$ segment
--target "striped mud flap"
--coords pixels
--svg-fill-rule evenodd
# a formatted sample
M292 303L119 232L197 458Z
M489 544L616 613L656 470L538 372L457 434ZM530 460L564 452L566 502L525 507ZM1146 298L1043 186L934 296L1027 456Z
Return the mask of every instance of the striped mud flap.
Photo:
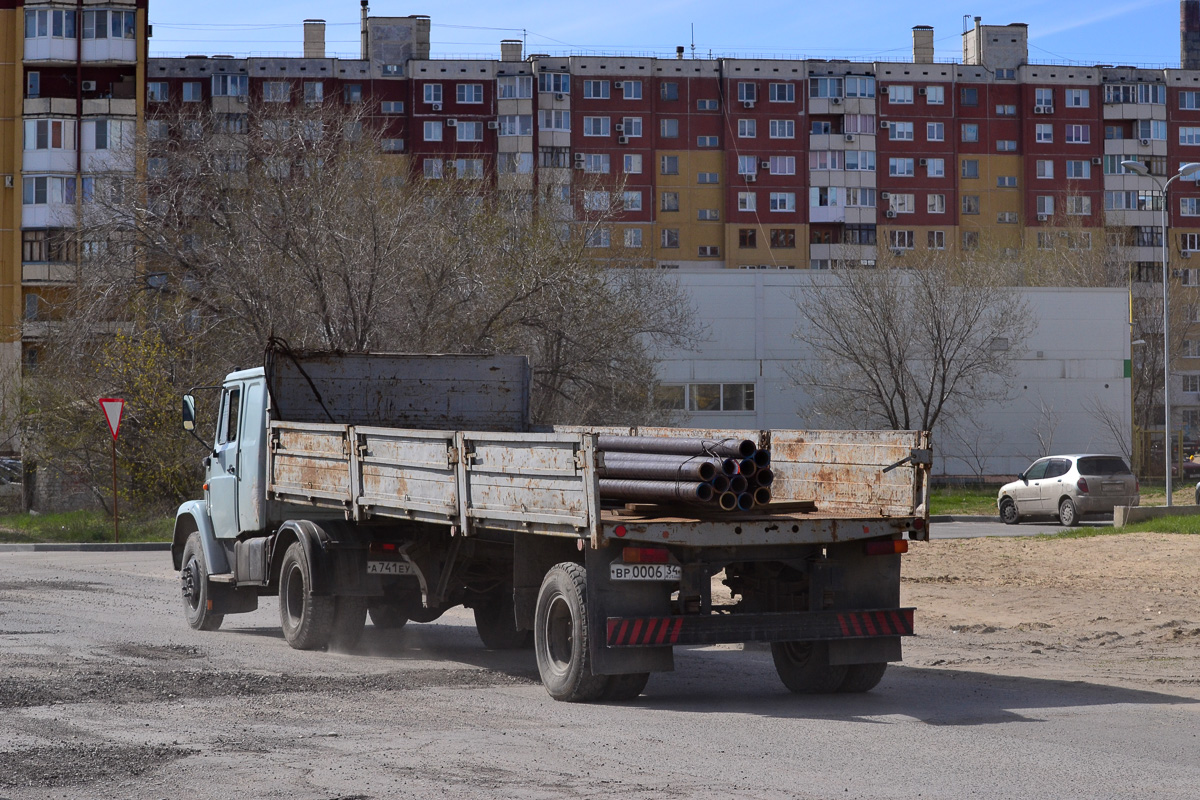
M611 617L607 619L606 643L609 648L685 645L702 645L756 641L764 642L783 641L857 640L914 635L914 608L870 610L846 610L811 612L631 617Z

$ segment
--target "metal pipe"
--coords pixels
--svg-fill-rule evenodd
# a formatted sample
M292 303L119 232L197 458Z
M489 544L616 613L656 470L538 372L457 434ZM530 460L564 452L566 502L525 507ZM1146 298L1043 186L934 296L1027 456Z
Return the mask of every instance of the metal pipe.
M770 489L766 486L758 486L753 493L754 504L757 506L764 506L769 504L771 500L771 494Z
M733 492L725 492L720 495L718 499L718 503L721 509L725 511L732 511L738 507L738 495Z
M754 500L753 495L748 492L744 492L737 496L737 506L738 510L745 511L750 510L754 505Z
M771 462L771 454L769 450L761 449L755 452L752 457L759 468L766 468Z
M744 458L751 457L758 449L754 442L750 440L727 439L717 440L693 438L647 437L631 436L599 435L597 443L598 450L609 452L632 452L666 454L697 455Z
M718 495L726 492L730 490L731 481L729 477L723 474L717 474L711 479L710 483L714 488L714 490Z
M707 502L713 498L714 490L710 484L704 483L677 481L661 481L622 479L599 479L599 491L602 499L639 500L659 502Z
M741 475L735 475L730 477L730 491L738 494L743 493L749 488L749 483L745 476Z
M709 481L718 473L719 460L701 456L683 456L614 452L603 454L603 466L598 471L599 476L605 478L632 478L686 481L694 480Z
M738 473L749 479L751 479L757 471L758 468L753 458L745 458L740 461L738 467Z
M755 478L757 485L765 487L769 486L773 483L774 477L773 470L769 469L761 469L755 476Z
M738 473L739 460L735 458L726 458L721 462L722 470L726 475L732 476Z

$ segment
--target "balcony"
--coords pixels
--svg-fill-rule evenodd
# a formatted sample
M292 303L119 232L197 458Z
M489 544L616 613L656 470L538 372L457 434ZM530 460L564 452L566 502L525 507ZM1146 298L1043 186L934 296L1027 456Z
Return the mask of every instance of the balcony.
M66 286L75 283L75 265L71 263L55 262L25 262L22 266L22 285L54 286Z
M1105 103L1103 107L1103 119L1108 120L1143 119L1149 119L1166 120L1166 104L1135 103Z

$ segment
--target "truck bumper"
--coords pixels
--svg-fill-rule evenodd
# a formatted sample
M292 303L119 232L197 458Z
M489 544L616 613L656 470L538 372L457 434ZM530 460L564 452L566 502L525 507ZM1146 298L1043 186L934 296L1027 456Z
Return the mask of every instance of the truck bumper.
M743 642L814 641L869 639L884 637L910 636L914 634L914 608L895 609L713 615L682 615L662 617L611 617L607 618L606 645L610 648L686 645L706 645Z

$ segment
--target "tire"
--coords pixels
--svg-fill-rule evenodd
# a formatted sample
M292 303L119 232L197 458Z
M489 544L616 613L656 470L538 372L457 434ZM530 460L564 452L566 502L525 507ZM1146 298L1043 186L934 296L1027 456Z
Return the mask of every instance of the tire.
M365 624L368 606L367 598L355 596L339 596L335 598L333 622L329 645L332 650L349 651L354 649L361 638Z
M1009 525L1014 525L1019 523L1020 518L1016 508L1015 503L1011 498L1005 498L1000 505L999 514L1002 522Z
M863 693L875 688L879 683L884 675L888 666L887 662L847 665L846 675L837 691L841 693Z
M1058 512L1059 521L1063 526L1072 527L1079 525L1079 517L1076 506L1070 498L1063 498L1060 502Z
M533 632L516 628L512 589L493 594L488 600L474 608L474 615L477 632L485 647L490 650L504 650L521 649L532 644Z
M555 566L546 574L538 594L535 616L535 651L540 677L548 693L556 700L568 702L585 702L599 699L608 687L609 677L593 674L590 662L586 591L586 575L583 567L570 561Z
M311 592L312 583L311 569L303 542L295 542L286 550L282 563L279 578L279 601L281 624L285 638L291 647L302 650L320 649L327 646L332 635L335 610L335 598L331 596L313 596Z
M408 622L408 618L403 612L403 608L400 604L376 598L367 602L367 611L374 626L383 629L389 629L394 630L402 628Z
M778 675L788 690L798 694L826 694L838 691L845 679L848 671L845 665L829 665L828 660L828 645L823 642L773 642L770 647Z
M651 673L633 673L628 674L609 676L609 683L601 698L606 701L626 701L635 699L644 691Z
M213 613L209 607L211 595L208 579L209 573L206 563L199 533L192 533L187 540L181 559L182 567L180 573L185 613L188 623L193 629L203 631L215 631L223 624L224 614Z

